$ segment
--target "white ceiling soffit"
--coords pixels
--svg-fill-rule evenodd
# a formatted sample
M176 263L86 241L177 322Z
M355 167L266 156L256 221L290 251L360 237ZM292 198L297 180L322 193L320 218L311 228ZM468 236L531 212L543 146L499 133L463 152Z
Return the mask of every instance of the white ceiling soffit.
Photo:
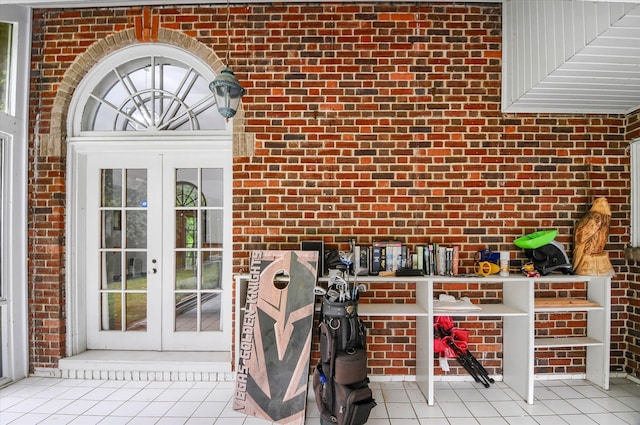
M510 0L503 3L503 112L605 113L624 114L640 109L640 3L612 2L594 2L563 0Z

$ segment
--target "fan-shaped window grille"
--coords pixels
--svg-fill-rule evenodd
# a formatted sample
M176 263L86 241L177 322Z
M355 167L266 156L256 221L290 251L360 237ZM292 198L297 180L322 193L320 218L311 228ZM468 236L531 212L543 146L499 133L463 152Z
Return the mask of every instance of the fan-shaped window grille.
M214 94L208 88L209 80L193 67L177 59L163 56L143 56L113 67L106 71L90 92L82 113L81 131L176 131L225 130L225 119L216 111Z

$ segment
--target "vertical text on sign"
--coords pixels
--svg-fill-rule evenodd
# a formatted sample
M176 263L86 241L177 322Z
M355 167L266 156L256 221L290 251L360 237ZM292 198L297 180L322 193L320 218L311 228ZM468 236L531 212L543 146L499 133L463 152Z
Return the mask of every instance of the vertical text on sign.
M248 373L248 363L251 358L251 353L253 345L253 341L256 313L256 308L260 278L262 253L261 251L255 251L252 255L252 259L250 269L250 277L247 288L244 318L241 334L240 347L240 353L237 371L235 398L235 404L242 404L246 399L246 385Z

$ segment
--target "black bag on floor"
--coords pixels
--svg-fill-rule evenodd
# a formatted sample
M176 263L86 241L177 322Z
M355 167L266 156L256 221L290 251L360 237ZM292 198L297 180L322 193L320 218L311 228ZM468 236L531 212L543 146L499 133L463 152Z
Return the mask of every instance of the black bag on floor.
M320 360L313 374L313 386L318 407L321 416L320 425L361 425L367 422L371 410L376 404L368 385L366 343L366 328L357 315L357 301L332 301L325 296L322 303L322 316L320 322Z

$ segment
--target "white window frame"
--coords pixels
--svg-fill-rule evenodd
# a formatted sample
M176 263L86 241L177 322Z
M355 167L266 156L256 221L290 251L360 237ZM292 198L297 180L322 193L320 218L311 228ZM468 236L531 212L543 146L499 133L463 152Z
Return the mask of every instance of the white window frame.
M14 77L8 87L10 91L9 113L0 112L0 136L3 140L2 189L3 202L0 212L2 216L2 270L3 297L0 301L0 314L2 314L2 339L1 343L3 376L0 376L0 385L27 377L29 372L27 297L27 186L28 111L31 32L31 8L14 5L0 5L0 20L14 24L11 73Z
M102 82L104 78L125 61L148 56L168 57L193 66L194 70L208 80L213 81L216 75L208 65L190 53L177 47L161 43L151 44L146 43L131 45L111 54L103 59L91 69L78 85L72 99L68 114L67 131L72 137L85 136L119 138L126 138L125 131L82 131L81 126L85 106L89 100L94 87ZM185 135L191 137L195 134L215 136L226 135L231 136L233 128L231 119L225 122L225 130L172 131L149 129L141 131L147 135L160 136L170 134L174 137Z
M631 247L640 247L640 166L640 138L633 140L630 146L631 155L630 159L631 183L631 222L630 235Z

